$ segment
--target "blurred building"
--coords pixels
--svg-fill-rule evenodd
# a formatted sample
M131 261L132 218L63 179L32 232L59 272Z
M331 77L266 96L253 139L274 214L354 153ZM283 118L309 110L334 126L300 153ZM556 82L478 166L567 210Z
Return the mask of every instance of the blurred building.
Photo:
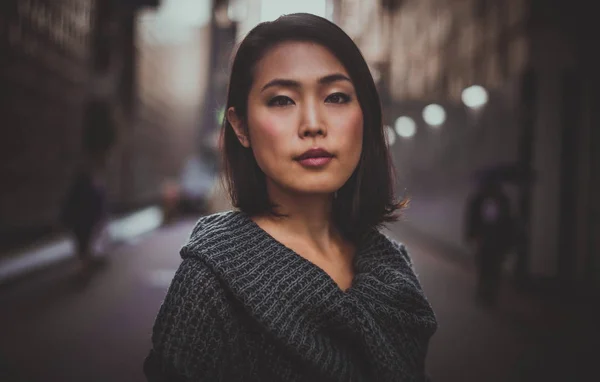
M121 50L108 41L127 32L115 27L125 25L126 14L121 14L124 23L114 23L108 18L109 8L94 0L68 1L6 0L0 6L0 84L2 104L0 111L0 151L2 155L0 171L0 235L3 243L20 240L21 235L28 235L33 231L43 231L55 224L61 199L80 155L81 143L81 122L85 103L96 74L103 75L112 52L121 57Z
M109 189L115 211L155 202L165 181L175 179L208 137L213 137L222 116L229 62L234 46L254 25L286 13L302 11L320 14L341 26L361 48L380 90L388 139L397 169L400 191L407 190L414 202L406 214L407 224L463 251L462 233L465 199L474 186L473 175L478 169L500 163L515 163L536 172L533 183L513 184L510 192L528 238L519 251L521 272L581 287L590 284L600 291L600 202L594 197L600 190L600 133L595 103L598 99L597 61L592 48L597 23L588 5L581 0L566 3L556 0L306 0L299 2L272 0L77 0L4 0L0 6L0 90L2 95L0 152L1 156L0 232L3 242L55 226L61 198L80 157L81 114L89 97L105 99L113 108L119 137L110 162ZM474 84L483 87L487 99L478 107L466 107L463 91Z
M417 127L415 135L401 140L392 148L402 185L408 185L414 196L413 211L408 211L408 222L449 243L461 246L465 197L473 186L470 180L477 169L494 164L512 162L532 169L536 175L533 183L517 185L514 190L515 212L519 215L528 238L520 250L520 267L535 278L552 279L562 286L574 286L580 290L591 284L597 291L600 284L600 250L597 194L600 181L600 170L596 153L600 143L597 132L598 115L592 106L598 98L598 74L590 50L596 22L588 5L582 2L512 0L508 1L471 0L458 1L438 0L400 1L382 1L381 6L390 10L388 15L382 14L379 25L381 33L390 33L384 51L389 63L380 65L388 71L382 74L389 82L384 104L388 124L392 127L399 116L411 117ZM472 85L482 85L490 98L485 106L475 111L464 106L463 90ZM446 113L444 122L432 127L423 118L424 107L432 103L440 104Z
M527 0L503 1L445 1L441 0L415 1L405 0L396 4L389 17L392 25L391 30L389 64L389 101L384 106L387 123L394 128L398 117L410 118L416 127L414 134L399 140L392 148L402 187L407 187L414 204L407 213L407 222L464 252L463 236L465 203L476 184L474 174L480 169L498 164L521 161L523 140L520 119L523 77L530 60L529 5ZM463 91L474 84L485 88L487 98L485 105L475 109L467 108L462 99ZM511 188L516 214L522 210L518 206L523 192L516 186ZM424 114L427 105L437 105L435 123L429 122Z
M122 163L129 167L121 188L115 187L114 200L120 200L125 207L156 202L160 196L161 188L165 182L177 180L186 163L198 150L201 138L200 133L206 123L202 119L202 105L210 78L212 1L162 0L157 8L145 8L137 12L135 48L138 63L137 67L136 116L129 126L130 134L123 142Z
M82 159L83 116L86 104L93 99L107 104L117 132L117 142L111 153L108 166L108 189L113 211L118 212L157 202L162 184L170 178L177 178L187 159L196 152L199 143L198 124L202 99L207 81L212 3L187 1L188 9L181 9L186 1L122 0L6 0L0 6L0 87L2 94L0 151L3 155L0 168L0 248L21 244L54 231L58 224L59 210L67 188Z

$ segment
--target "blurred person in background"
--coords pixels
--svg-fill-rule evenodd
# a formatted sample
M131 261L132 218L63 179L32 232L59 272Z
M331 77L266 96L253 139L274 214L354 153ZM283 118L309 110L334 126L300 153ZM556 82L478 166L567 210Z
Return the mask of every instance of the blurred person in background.
M234 210L201 218L181 252L183 259L155 321L152 338L152 348L143 365L147 381L426 381L425 360L429 341L437 326L435 316L419 284L406 248L383 235L378 229L385 222L393 221L405 202L394 201L392 168L384 136L378 93L366 62L356 45L338 26L320 17L307 14L292 14L256 26L241 43L234 58L228 92L226 120L223 125L225 174Z
M94 252L98 239L100 241L107 219L106 180L106 167L110 151L115 142L116 136L114 120L112 116L110 105L105 101L93 99L86 106L84 113L82 138L83 160L67 192L61 214L61 219L64 225L74 236L76 243L76 250L84 270L89 270L98 260Z
M215 152L209 146L205 145L198 154L188 158L179 177L179 181L169 180L164 183L162 189L162 197L163 221L167 224L173 221L181 215L205 215L210 209L210 204L212 197L213 188L217 180L217 161Z
M474 253L478 276L476 298L477 302L483 305L492 306L497 302L501 280L502 266L507 254L514 244L514 223L511 213L510 200L499 180L493 177L486 177L479 185L477 190L469 197L467 204L465 233L466 239Z
M215 182L217 174L217 156L214 152L208 145L204 145L201 149L199 155L190 158L184 167L180 178L181 190L181 212L185 214L205 214L208 210L208 203L213 185Z

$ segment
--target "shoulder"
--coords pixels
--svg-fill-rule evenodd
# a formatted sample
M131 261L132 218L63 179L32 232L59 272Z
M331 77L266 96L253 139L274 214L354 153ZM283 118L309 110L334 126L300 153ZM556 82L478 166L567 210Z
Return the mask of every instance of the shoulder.
M392 238L390 235L379 231L377 231L372 234L368 240L370 242L368 246L369 248L367 251L373 255L377 255L383 257L395 260L398 262L402 263L410 268L413 266L412 260L408 250L405 244Z
M199 219L192 230L189 240L183 247L181 251L181 256L185 259L189 257L204 257L203 255L209 255L220 249L224 243L231 243L240 229L248 225L247 219L241 212L235 211L230 211L206 216Z
M403 243L386 234L380 232L375 241L367 252L366 261L362 264L369 264L369 268L379 275L382 280L385 279L387 283L401 285L404 291L407 286L419 294L424 295L420 284L418 271L414 265L412 257L407 246Z
M220 236L228 233L241 219L241 213L236 211L228 211L226 212L222 212L201 217L196 223L190 235L190 242L193 242L204 237L214 237L215 235Z
M413 265L412 258L406 246L401 242L388 235L378 231L369 236L368 242L363 246L356 264L362 268L371 272L387 282L395 282L403 284L407 281L417 289L421 289L416 271Z
M217 316L226 303L225 295L216 276L201 260L192 258L184 260L179 267L170 285L166 296L161 306L155 323L154 334L160 342L162 335L171 335L178 331L188 330L193 327L190 320L199 323L198 319L210 315Z
M175 274L168 291L167 296L179 297L202 298L211 297L205 292L216 291L220 288L217 278L208 266L198 259L193 258L183 260ZM204 292L200 297L194 292Z
M406 246L406 245L400 242L388 237L386 237L390 244L393 249L393 252L398 255L397 256L401 257L404 262L411 267L413 266L412 259Z
M431 334L435 331L436 325L435 315L425 295L407 248L404 244L380 232L369 247L365 257L359 265L362 270L370 275L366 282L372 284L368 295L370 304L379 304L381 313L386 309L393 315L393 322L402 322L403 328L411 327L415 329L423 330L427 333Z
M227 323L231 318L231 310L224 292L220 286L218 280L208 267L198 259L184 259L174 277L156 318L152 332L152 352L145 365L146 372L155 375L177 375L190 377L199 373L203 370L212 370L210 360L216 354L223 356L223 347L229 334L226 329Z

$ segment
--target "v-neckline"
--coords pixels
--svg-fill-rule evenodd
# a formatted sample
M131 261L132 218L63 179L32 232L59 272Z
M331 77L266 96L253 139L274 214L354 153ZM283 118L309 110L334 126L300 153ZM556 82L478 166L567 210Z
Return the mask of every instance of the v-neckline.
M348 296L355 289L358 279L357 277L359 273L357 265L357 261L360 254L361 246L356 246L352 261L353 272L352 279L350 286L344 290L339 285L328 272L316 264L272 236L269 232L264 229L249 216L241 212L254 228L259 230L272 244L278 247L287 255L300 258L300 261L324 276L328 283L332 284L342 296Z

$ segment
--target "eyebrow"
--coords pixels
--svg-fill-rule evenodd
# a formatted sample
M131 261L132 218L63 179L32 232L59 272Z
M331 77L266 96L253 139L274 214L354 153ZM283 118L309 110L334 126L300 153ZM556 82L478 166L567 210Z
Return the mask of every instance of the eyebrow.
M261 90L261 92L271 87L281 87L296 88L300 88L301 86L300 82L294 80L277 78L268 82ZM323 77L318 80L318 83L322 85L329 84L340 81L347 81L351 83L353 82L346 75L339 73L335 73Z

